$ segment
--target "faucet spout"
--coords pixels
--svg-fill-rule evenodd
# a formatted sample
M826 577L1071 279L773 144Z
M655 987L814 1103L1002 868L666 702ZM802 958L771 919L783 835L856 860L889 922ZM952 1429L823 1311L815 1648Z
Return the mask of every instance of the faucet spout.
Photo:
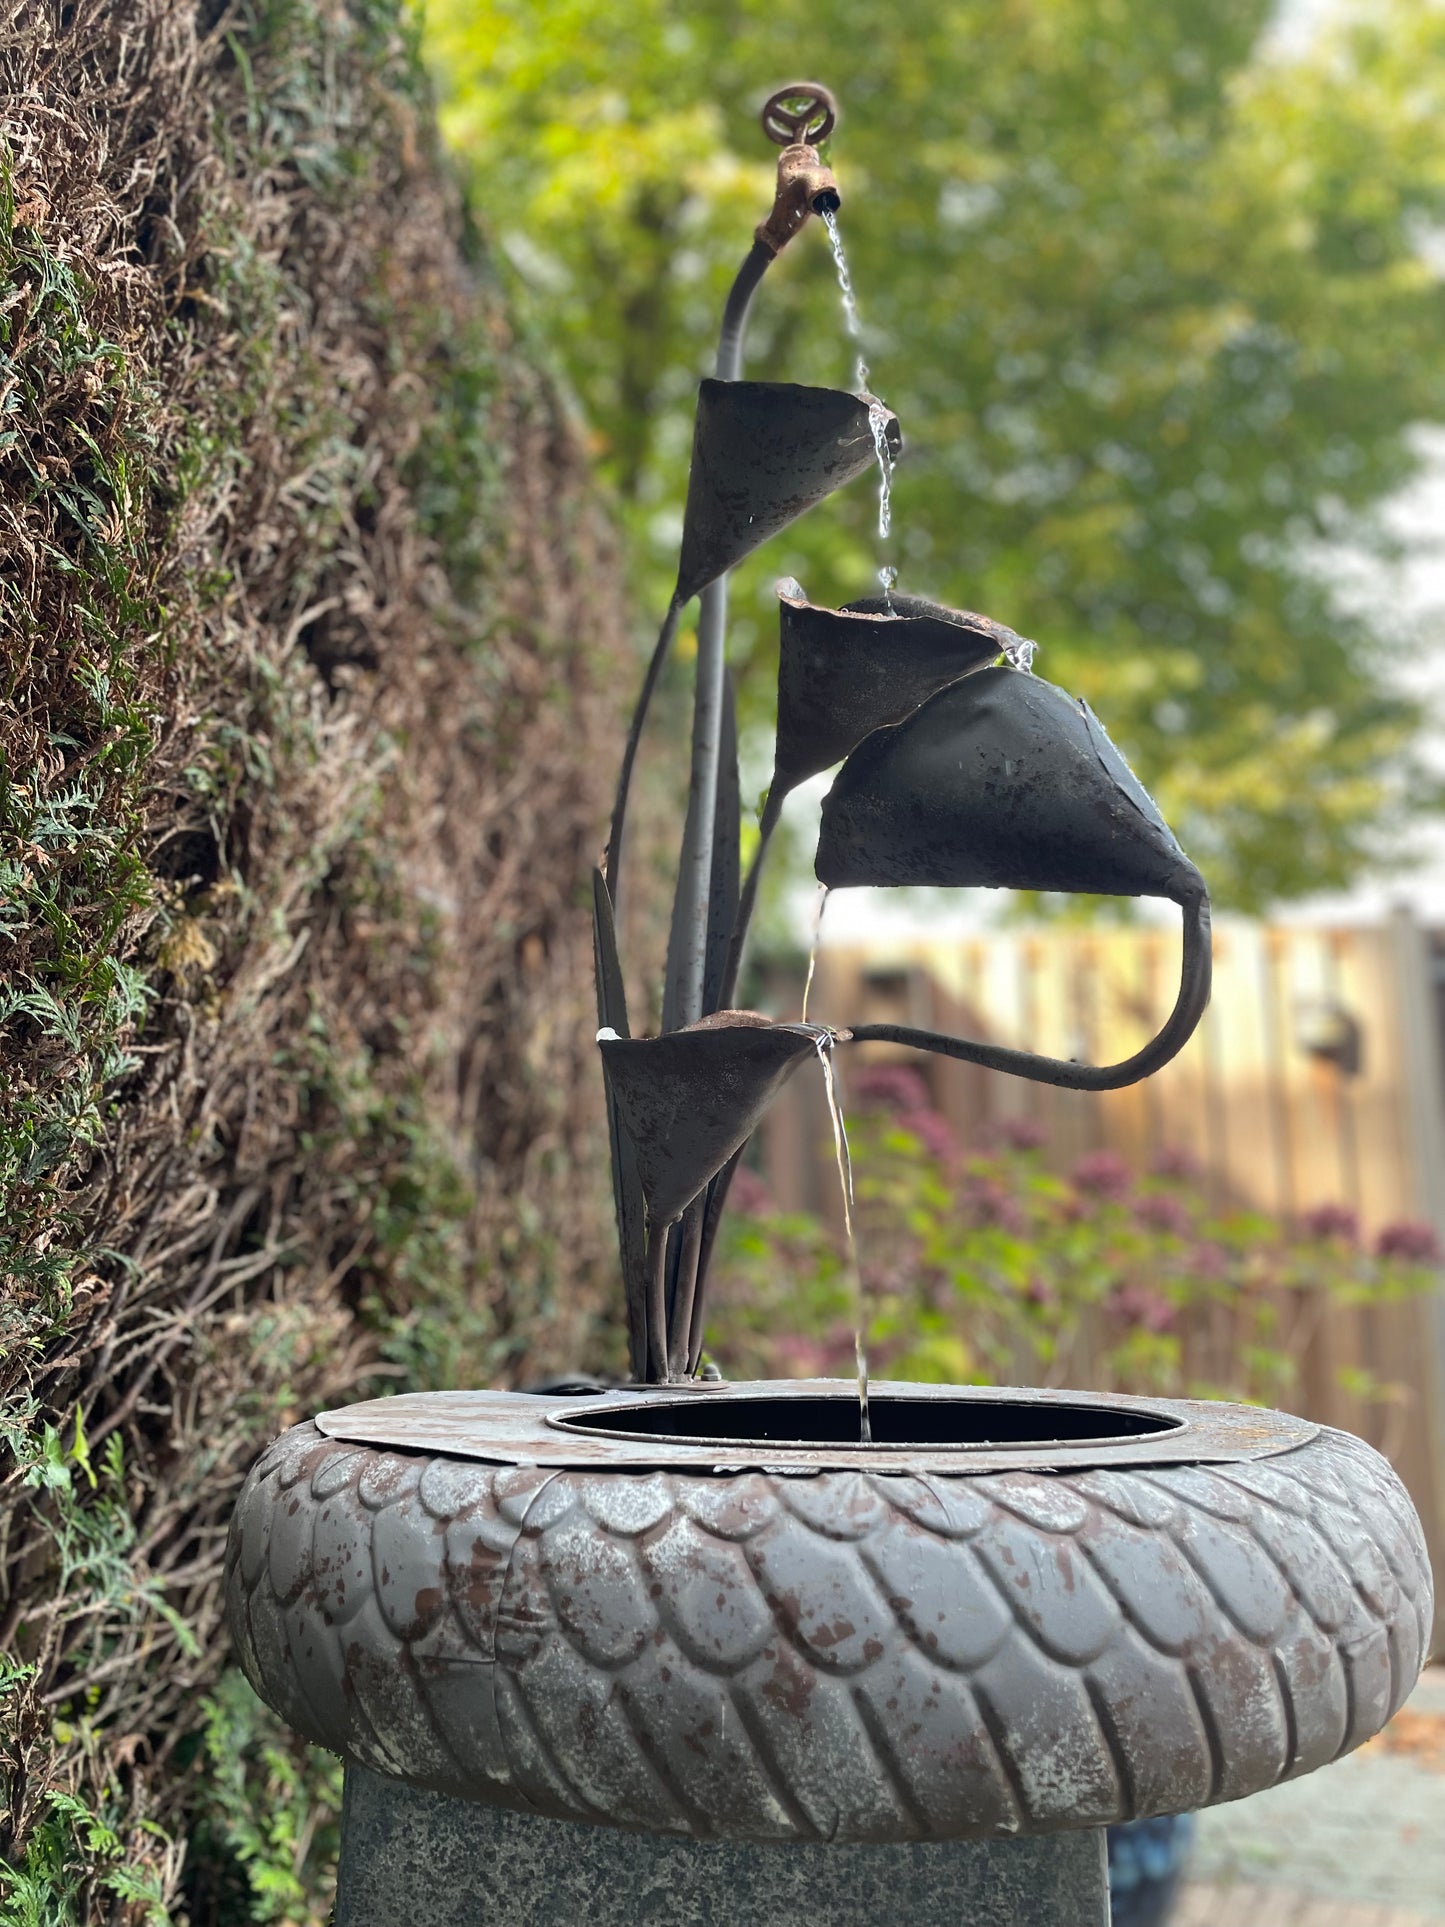
M774 258L802 227L810 215L836 213L841 205L841 194L832 171L822 161L817 148L829 137L836 123L837 105L829 90L813 82L795 83L771 95L760 116L765 134L783 149L778 162L775 202L769 217L755 229L756 242Z
M836 212L841 205L841 195L832 171L822 163L815 148L804 142L786 148L779 157L775 203L767 219L755 229L755 239L774 257L799 231L810 215Z

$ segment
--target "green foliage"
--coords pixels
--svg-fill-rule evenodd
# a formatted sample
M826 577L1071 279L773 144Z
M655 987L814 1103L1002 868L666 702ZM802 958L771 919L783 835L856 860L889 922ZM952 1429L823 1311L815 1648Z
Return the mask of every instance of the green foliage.
M1424 1227L1391 1227L1372 1253L1360 1247L1349 1212L1324 1209L1294 1229L1258 1213L1213 1206L1188 1163L1166 1156L1151 1173L1134 1173L1113 1151L1090 1154L1065 1177L1050 1169L1027 1131L983 1149L961 1150L911 1070L864 1071L848 1134L857 1180L858 1271L851 1272L833 1236L815 1219L773 1212L755 1180L742 1186L744 1208L725 1229L709 1344L730 1376L851 1374L855 1326L862 1324L870 1367L879 1376L928 1382L1072 1384L1096 1390L1288 1403L1326 1306L1383 1304L1438 1286L1437 1255ZM1391 1404L1398 1388L1355 1372L1343 1387L1369 1403Z
M1347 881L1416 806L1437 800L1411 749L1418 717L1381 673L1401 626L1388 606L1367 622L1342 616L1315 565L1321 544L1342 540L1384 550L1376 506L1414 473L1411 425L1445 418L1445 298L1421 240L1445 207L1445 13L1412 0L1383 0L1305 54L1287 59L1270 46L1271 0L921 0L896 21L863 0L637 0L623 26L606 0L429 0L427 49L446 96L445 128L486 192L506 253L581 395L633 534L640 582L659 606L670 585L697 375L707 370L725 286L771 196L771 160L753 118L761 95L798 66L818 71L844 103L833 154L875 386L899 412L909 445L895 493L903 587L983 609L1043 643L1039 672L1093 700L1223 900L1246 907ZM734 659L751 667L753 714L768 702L773 577L794 572L821 601L866 591L875 565L872 490L861 486L818 512L741 570L735 592ZM815 222L773 270L756 306L750 373L825 382L852 380L828 251Z
M339 1760L298 1740L255 1695L238 1671L226 1672L205 1705L205 1730L197 1762L207 1774L208 1798L192 1844L198 1873L188 1884L187 1899L193 1927L238 1927L243 1920L270 1927L322 1927L325 1917L315 1897L333 1891L339 1846L342 1768Z
M93 1909L119 1902L125 1919L139 1927L172 1927L172 1916L165 1903L162 1873L129 1853L109 1818L93 1812L80 1798L55 1788L45 1794L43 1815L28 1837L23 1863L11 1866L0 1860L0 1879L6 1886L0 1897L0 1927L82 1927L99 1916ZM162 1846L170 1845L158 1828L142 1827L143 1834Z

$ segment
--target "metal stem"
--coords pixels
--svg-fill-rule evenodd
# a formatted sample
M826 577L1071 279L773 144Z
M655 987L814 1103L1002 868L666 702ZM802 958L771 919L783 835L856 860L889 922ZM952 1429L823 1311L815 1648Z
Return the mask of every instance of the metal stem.
M666 1266L670 1224L649 1225L647 1247L647 1320L646 1349L648 1382L664 1384L668 1377L666 1294Z
M679 870L673 918L680 969L677 1023L681 1027L702 1017L718 774L726 668L727 577L725 573L702 590L698 628L689 807ZM755 240L730 289L722 321L716 365L717 379L735 382L741 375L744 332L751 300L773 255Z
M1176 1055L1192 1035L1209 1001L1212 969L1209 898L1202 892L1183 901L1183 955L1180 990L1172 1013L1157 1035L1140 1051L1112 1066L1093 1066L900 1025L882 1024L857 1026L846 1035L854 1042L885 1041L948 1056L1061 1088L1096 1091L1120 1089L1151 1075Z
M622 847L631 776L643 728L654 690L674 640L682 605L674 594L663 621L630 722L615 798L608 843L601 867L615 907L618 903Z
M745 880L739 901L726 964L719 992L718 1009L729 1008L735 995L748 930L755 904L762 869L772 835L780 820L786 795L776 780L769 790L759 821L759 842Z
M684 1377L687 1372L699 1277L699 1258L702 1246L707 1194L706 1189L683 1214L677 1277L677 1287L668 1334L668 1368L670 1377Z

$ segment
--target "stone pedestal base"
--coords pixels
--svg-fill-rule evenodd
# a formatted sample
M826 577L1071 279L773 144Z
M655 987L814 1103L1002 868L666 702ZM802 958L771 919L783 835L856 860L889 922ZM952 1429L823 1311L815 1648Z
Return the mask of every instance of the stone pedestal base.
M1110 1916L1102 1829L1000 1841L929 1844L743 1845L632 1833L501 1810L424 1792L348 1764L346 1772L342 1849L334 1927L629 1927L927 1927L1108 1927Z

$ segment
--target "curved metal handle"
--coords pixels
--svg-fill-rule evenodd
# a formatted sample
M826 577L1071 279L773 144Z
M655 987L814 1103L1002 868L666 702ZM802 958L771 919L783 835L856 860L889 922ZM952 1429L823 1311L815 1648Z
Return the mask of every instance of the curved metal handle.
M888 1024L862 1025L850 1030L853 1042L877 1041L901 1044L1062 1088L1095 1091L1120 1089L1144 1079L1175 1057L1196 1029L1209 1000L1212 970L1209 898L1203 891L1183 901L1183 953L1180 990L1172 1013L1155 1037L1136 1054L1114 1065L1094 1066L904 1026Z

